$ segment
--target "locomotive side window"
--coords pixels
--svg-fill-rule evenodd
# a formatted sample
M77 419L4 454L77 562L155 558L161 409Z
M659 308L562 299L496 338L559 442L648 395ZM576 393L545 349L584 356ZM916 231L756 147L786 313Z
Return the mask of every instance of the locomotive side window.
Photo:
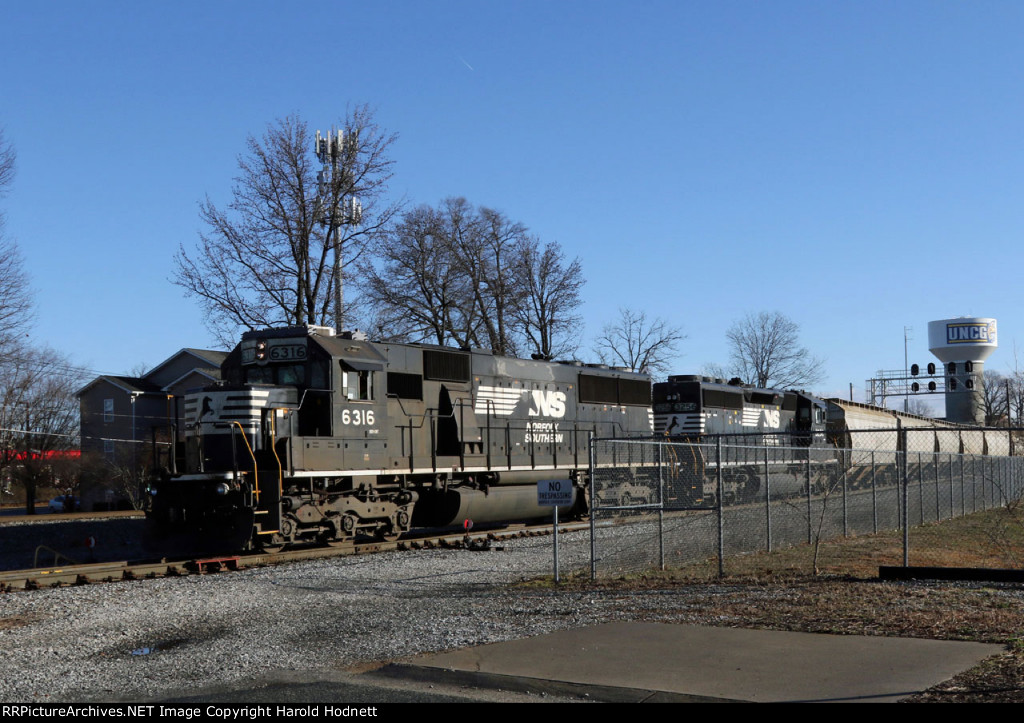
M373 380L373 372L369 370L353 370L349 371L343 371L343 395L346 399L354 401L372 401L374 397Z

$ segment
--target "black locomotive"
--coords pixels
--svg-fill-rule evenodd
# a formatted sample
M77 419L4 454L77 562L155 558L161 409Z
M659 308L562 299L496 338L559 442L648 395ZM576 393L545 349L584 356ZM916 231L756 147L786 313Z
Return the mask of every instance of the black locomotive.
M717 471L722 468L722 490L727 502L757 499L765 486L766 455L773 486L777 493L790 494L802 488L805 483L804 469L809 456L817 463L825 459L811 450L827 447L827 403L804 392L754 388L739 382L692 375L678 375L653 386L654 427L656 434L678 441L697 442L713 439L725 441L725 446L713 449L697 445L686 447L687 459L678 463L679 478L672 487L680 502L698 505L714 503L718 488Z
M376 343L321 327L300 327L248 332L222 365L222 382L186 395L184 418L184 450L151 485L150 517L160 531L186 531L239 547L273 547L307 541L342 542L362 535L391 540L412 528L533 519L551 513L536 503L536 481L563 478L576 489L574 506L561 513L584 513L589 438L651 434L650 381L646 375L601 366L505 358L483 350L463 350L414 344Z

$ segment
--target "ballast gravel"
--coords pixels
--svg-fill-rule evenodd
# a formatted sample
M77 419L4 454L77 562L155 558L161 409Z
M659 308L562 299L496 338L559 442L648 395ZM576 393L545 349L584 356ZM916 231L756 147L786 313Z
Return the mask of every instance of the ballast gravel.
M592 593L515 584L552 573L552 538L538 537L504 542L500 551L427 550L344 557L250 569L238 572L0 594L0 702L117 702L155 700L210 686L238 684L277 672L354 670L426 653L521 638L568 628L621 620L672 620L682 608L708 611L711 588L687 597L647 592ZM586 569L589 563L589 538L584 532L560 536L560 570Z

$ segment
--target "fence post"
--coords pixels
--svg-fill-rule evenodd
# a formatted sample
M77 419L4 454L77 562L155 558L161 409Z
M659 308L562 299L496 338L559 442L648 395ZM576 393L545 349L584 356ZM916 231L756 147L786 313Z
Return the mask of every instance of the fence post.
M766 445L764 449L765 467L764 473L765 485L765 497L766 505L765 509L766 515L766 551L770 552L772 548L771 525L770 500L770 480L769 451Z
M588 432L588 439L589 474L590 490L590 536L591 558L591 580L595 582L596 578L596 511L597 507L596 486L595 441L593 432Z
M953 476L953 457L951 453L948 456L948 472L949 484L950 506L950 519L954 519L955 515L954 489Z
M922 453L918 452L918 524L925 524L925 466L921 459Z
M986 458L982 460L982 475L981 479L982 485L981 493L982 501L982 510L988 510L988 503L985 484L986 478L990 475L988 468L989 468L988 459Z
M877 513L876 475L875 456L874 450L871 450L871 478L872 500L873 533L877 534L878 530Z
M909 517L908 508L909 494L908 490L909 478L907 470L909 453L907 451L907 433L897 419L898 431L903 452L897 454L901 469L899 476L903 506L901 522L903 526L903 567L909 567Z
M972 513L977 511L977 476L975 455L971 455L972 463Z
M806 480L807 530L807 540L808 544L813 544L812 531L811 491L812 484L811 479L811 468L810 453L806 461Z
M961 516L966 516L965 476L965 454L961 451L959 455L960 469L961 502Z
M718 488L717 492L718 520L718 569L719 577L724 577L724 486L722 452L723 452L721 435L716 438L717 472L717 484Z
M663 443L657 442L657 449L658 456L657 460L659 488L658 503L659 546L659 564L660 570L665 571L664 530L664 487L663 464Z

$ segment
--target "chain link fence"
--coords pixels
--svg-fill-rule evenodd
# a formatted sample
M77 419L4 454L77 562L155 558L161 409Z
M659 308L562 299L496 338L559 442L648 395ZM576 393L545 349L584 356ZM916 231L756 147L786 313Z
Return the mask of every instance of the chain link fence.
M595 577L675 567L711 559L722 575L736 556L807 544L817 569L820 541L892 531L904 531L889 547L865 549L859 564L932 566L960 559L942 546L933 524L998 507L1012 515L1024 489L1024 458L1006 456L1007 444L985 439L985 432L937 430L907 429L848 433L846 448L797 446L786 435L702 438L700 442L680 442L661 439L594 439L591 448L592 551L591 574ZM991 532L994 545L999 539L1015 521L1004 516ZM983 557L962 550L960 565Z

